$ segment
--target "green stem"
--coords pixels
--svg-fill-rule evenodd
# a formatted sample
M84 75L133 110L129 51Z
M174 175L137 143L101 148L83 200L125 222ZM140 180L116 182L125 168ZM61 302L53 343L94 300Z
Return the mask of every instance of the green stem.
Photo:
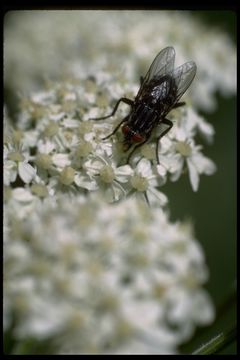
M225 332L219 334L208 342L200 347L200 348L193 352L193 355L205 355L216 354L225 347L236 339L236 327L233 328Z

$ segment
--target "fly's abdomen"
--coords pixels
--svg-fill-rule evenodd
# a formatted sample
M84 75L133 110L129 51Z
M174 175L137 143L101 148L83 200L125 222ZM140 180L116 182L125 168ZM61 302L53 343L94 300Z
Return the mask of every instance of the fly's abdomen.
M145 135L146 136L150 133L151 133L153 127L157 124L159 117L159 115L157 111L146 104L145 103L141 103L136 105L133 109L128 123L132 130Z

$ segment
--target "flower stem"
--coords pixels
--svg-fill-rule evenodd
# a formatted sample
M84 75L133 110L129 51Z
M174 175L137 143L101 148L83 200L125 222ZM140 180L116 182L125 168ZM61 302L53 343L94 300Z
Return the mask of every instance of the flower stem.
M224 348L236 339L236 326L225 332L223 332L219 334L215 337L192 353L194 355L205 355L216 354L218 353Z

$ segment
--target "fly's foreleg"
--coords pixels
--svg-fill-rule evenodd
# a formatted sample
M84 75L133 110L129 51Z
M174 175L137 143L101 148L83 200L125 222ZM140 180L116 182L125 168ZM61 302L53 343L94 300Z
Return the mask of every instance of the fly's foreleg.
M102 138L102 140L105 140L112 136L112 135L116 133L116 132L122 124L128 120L129 116L127 116L114 128L113 132L106 136L107 137Z
M148 139L147 137L144 141L134 147L133 149L129 154L127 158L126 162L129 163L130 159L137 148L141 147L142 145L148 141Z

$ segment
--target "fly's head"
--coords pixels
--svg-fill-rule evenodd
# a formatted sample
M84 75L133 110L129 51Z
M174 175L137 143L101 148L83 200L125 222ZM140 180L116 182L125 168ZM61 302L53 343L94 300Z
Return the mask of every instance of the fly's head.
M128 151L133 145L137 145L143 143L146 139L146 138L142 133L141 135L138 131L134 131L131 127L130 125L126 124L122 127L122 132L124 136L123 145L123 149L124 151Z

